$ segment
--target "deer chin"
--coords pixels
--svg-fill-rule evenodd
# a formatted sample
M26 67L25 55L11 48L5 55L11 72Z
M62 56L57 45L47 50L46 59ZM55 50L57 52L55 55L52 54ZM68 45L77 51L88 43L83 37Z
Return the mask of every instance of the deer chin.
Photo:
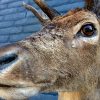
M9 100L7 99L12 100L22 100L28 98L37 94L38 94L39 90L40 92L40 87L36 85L29 81L23 81L15 80L17 81L13 80L9 80L5 79L6 80L1 79L0 82L0 97L4 99L5 99Z
M24 87L20 87L19 85L19 87L7 85L0 85L0 97L4 99L5 99L9 100L7 99L14 100L20 100L28 98L31 96L32 96L36 95L39 91L40 89L37 87L33 87L29 86L31 87L28 86Z

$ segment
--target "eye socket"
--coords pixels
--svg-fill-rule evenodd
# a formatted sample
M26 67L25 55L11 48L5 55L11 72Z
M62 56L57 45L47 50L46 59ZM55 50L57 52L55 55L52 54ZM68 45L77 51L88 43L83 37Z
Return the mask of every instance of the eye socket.
M80 31L82 36L87 37L89 37L95 35L96 31L96 29L92 23L88 23L84 25L83 25Z

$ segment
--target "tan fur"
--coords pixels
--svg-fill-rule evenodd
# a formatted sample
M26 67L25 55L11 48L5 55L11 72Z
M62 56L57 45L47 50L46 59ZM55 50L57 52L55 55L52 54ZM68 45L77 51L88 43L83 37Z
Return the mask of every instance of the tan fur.
M21 99L21 100L29 97L39 92L56 92L65 91L69 92L74 91L80 91L82 95L82 100L86 100L91 93L97 88L99 75L100 67L100 24L97 17L94 13L87 10L79 9L78 10L70 11L67 16L67 14L63 16L60 16L55 18L44 27L43 28L40 32L38 32L36 36L32 35L29 37L25 39L14 44L10 45L0 48L0 57L4 56L4 55L13 53L17 55L18 59L14 62L2 70L0 70L0 95L2 98L16 100ZM81 28L84 24L89 23L93 23L97 31L96 39L93 38L92 40L84 39L83 37L79 38L79 37L75 38L75 37L77 33ZM1 67L4 65L0 65Z

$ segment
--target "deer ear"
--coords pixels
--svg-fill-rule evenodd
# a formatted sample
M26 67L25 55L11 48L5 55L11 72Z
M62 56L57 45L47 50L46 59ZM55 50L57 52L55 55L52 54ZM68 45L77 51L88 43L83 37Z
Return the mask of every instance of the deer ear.
M85 0L85 8L89 10L94 12L99 18L100 16L100 0Z

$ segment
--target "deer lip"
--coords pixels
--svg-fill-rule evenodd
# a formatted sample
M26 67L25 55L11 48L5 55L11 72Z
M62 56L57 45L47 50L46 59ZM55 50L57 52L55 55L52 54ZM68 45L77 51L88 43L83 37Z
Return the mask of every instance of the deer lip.
M16 85L4 84L0 84L0 88L25 88L29 86Z
M14 87L14 86L2 84L0 84L0 87L6 87L11 88L9 87Z
M15 89L20 88L27 88L32 87L34 86L27 85L23 84L25 85L19 84L12 84L0 83L0 88L17 88Z

